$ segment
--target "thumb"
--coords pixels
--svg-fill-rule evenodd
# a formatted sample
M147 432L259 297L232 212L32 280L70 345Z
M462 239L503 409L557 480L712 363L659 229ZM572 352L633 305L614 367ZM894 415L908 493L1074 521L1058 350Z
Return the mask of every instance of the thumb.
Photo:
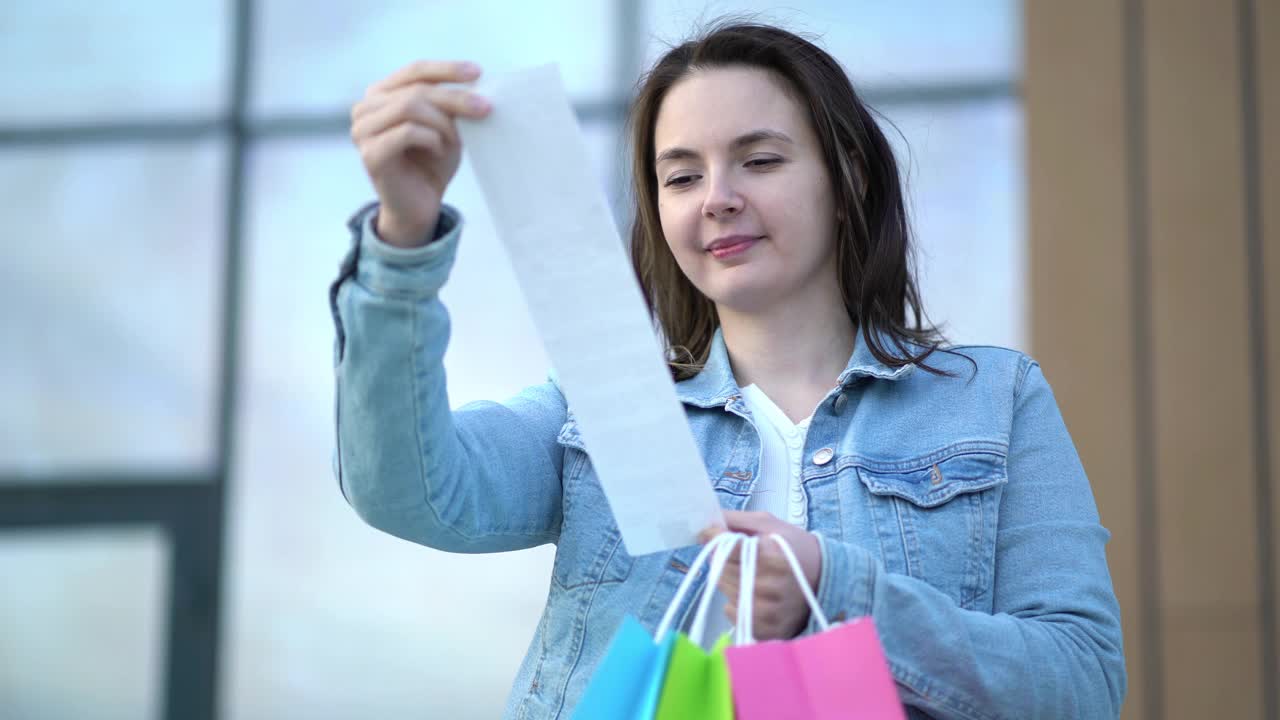
M725 511L725 519L729 529L751 535L758 535L772 532L775 528L774 522L775 518L770 513L761 511Z
M698 536L698 543L704 545L709 542L717 536L723 533L727 532L727 528L719 524L713 524L700 532Z

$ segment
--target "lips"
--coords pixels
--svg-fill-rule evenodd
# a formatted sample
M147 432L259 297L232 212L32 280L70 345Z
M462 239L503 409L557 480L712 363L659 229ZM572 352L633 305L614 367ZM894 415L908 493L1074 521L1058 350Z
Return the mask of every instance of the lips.
M759 236L741 235L733 235L718 238L707 247L707 251L717 258L724 258L738 254L746 250L757 242L760 238Z

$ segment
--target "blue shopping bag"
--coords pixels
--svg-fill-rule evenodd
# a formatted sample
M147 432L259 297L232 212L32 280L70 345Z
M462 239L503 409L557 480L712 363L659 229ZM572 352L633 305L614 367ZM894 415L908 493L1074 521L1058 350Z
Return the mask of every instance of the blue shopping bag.
M573 715L575 720L609 720L614 718L630 720L649 720L654 717L676 634L668 632L662 642L656 642L634 617L627 616L614 637Z
M709 557L720 545L737 541L733 533L723 533L705 545L691 566L669 606L655 636L651 637L638 620L631 616L625 617L573 713L574 720L651 720L655 717L673 648L678 635L672 628L676 611Z

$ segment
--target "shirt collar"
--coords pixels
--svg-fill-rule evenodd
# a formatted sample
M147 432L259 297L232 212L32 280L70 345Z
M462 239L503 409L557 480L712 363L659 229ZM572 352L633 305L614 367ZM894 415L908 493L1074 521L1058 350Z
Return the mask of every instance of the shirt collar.
M706 363L697 375L676 383L677 397L684 403L704 407L710 407L726 404L741 392L733 375L721 329L717 328L714 334ZM886 380L896 380L909 374L917 366L909 364L894 368L876 359L861 332L855 337L855 348L845 368L838 377L838 384L844 386L858 377L871 377ZM888 333L876 331L881 346L892 347L893 343Z

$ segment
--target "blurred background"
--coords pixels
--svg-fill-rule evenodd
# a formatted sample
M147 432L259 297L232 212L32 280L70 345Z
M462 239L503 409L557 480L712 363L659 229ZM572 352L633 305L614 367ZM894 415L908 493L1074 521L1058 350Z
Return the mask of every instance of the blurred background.
M487 556L455 556L402 542L366 527L344 503L332 475L333 331L326 291L350 242L345 220L374 194L347 135L349 109L368 85L415 58L474 59L489 72L558 61L618 223L629 221L621 124L635 79L666 47L722 13L749 12L820 39L883 118L907 180L926 310L954 342L1004 345L1036 354L1055 389L1098 496L1125 624L1131 690L1124 717L1277 717L1276 468L1280 301L1265 279L1280 277L1280 10L1274 2L929 0L764 3L658 0L305 3L295 0L81 3L64 0L10 0L0 17L0 192L8 212L0 280L0 512L0 719L497 718L544 603L554 548ZM455 320L446 365L452 404L505 397L545 378L548 365L466 162L445 199L463 210L468 230L444 298Z

